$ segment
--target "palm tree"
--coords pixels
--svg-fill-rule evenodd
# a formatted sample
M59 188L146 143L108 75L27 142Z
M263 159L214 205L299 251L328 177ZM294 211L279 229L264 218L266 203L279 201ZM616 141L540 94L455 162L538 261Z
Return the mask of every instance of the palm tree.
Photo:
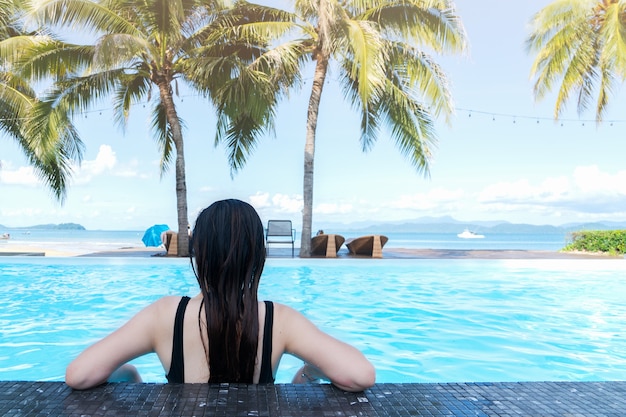
M564 111L566 102L571 99L576 100L579 115L592 104L595 95L595 105L596 121L601 122L616 81L623 81L626 77L626 2L619 0L557 0L547 6L533 16L531 20L531 33L526 42L528 52L537 53L531 71L531 76L534 80L534 95L536 100L541 100L554 89L557 93L554 114L556 120Z
M315 64L315 68L308 108L304 164L303 198L304 202L300 257L310 257L312 218L315 139L320 101L330 64L336 64L344 94L361 114L361 142L363 150L369 149L375 142L383 124L389 128L391 137L401 151L419 171L428 174L432 145L437 141L432 119L441 115L450 116L453 110L451 97L444 73L431 56L419 47L428 48L438 53L449 52L463 52L466 48L466 35L451 0L371 0L365 1L311 0L296 0L295 10L309 23L305 27L306 38L303 42Z
M61 114L61 118L51 122L54 128L49 136L45 137L36 130L30 129L29 121L37 104L36 93L26 80L17 73L15 65L20 59L24 51L33 45L45 43L48 38L25 32L18 22L22 9L21 2L10 0L0 0L0 131L15 139L28 159L35 172L51 190L56 199L62 203L66 195L67 183L72 173L72 161L81 162L83 147L69 119Z
M39 23L55 28L69 28L94 34L96 41L86 45L57 44L34 51L22 69L25 75L37 79L44 78L52 72L62 77L38 107L37 129L45 130L50 116L56 114L77 114L109 94L113 95L115 120L123 126L133 104L147 101L152 103L152 128L162 154L161 173L170 167L174 153L178 222L178 255L188 255L188 222L183 127L174 99L180 83L210 100L216 108L218 119L216 143L226 142L232 171L241 168L260 135L272 129L275 107L286 87L298 79L298 63L292 59L280 60L290 54L278 54L268 50L269 40L282 34L289 26L290 14L241 1L230 7L224 6L220 0L148 0L141 2L122 0L44 0L33 6L30 15ZM152 88L157 90L156 98L152 98Z

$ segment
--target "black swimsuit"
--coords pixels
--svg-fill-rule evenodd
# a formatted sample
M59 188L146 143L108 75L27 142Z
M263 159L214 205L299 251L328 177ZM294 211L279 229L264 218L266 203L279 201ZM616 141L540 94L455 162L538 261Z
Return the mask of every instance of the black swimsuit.
M180 299L175 318L172 354L170 369L166 377L169 383L184 383L184 377L183 338L183 323L185 311L190 298L185 296ZM259 383L274 383L274 378L271 365L272 343L273 315L273 303L269 301L264 301L266 308L261 364Z

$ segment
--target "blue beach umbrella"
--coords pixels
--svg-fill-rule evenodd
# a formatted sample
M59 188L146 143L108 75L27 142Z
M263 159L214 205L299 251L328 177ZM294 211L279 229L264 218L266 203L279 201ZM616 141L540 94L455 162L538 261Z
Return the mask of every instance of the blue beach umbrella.
M161 238L161 234L165 231L170 230L169 226L162 224L158 224L150 227L146 230L142 238L142 241L147 247L152 246L159 247L162 243Z

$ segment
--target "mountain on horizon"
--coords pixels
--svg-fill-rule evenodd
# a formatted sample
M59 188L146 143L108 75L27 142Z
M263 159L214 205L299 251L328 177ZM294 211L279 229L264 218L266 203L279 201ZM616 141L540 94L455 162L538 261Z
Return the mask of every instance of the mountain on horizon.
M382 222L375 223L371 222L359 222L347 224L339 223L326 223L322 229L331 234L330 230L378 234L391 233L458 233L465 228L475 232L486 233L515 234L560 234L583 230L605 230L626 229L626 222L615 222L571 223L558 226L552 225L538 225L519 223L513 223L505 221L459 221L450 216L426 217L409 220Z
M1 225L0 224L0 228L4 229L15 230L23 230L27 229L34 230L87 230L84 226L74 223L62 223L60 224L46 224L36 225L24 227L12 227Z

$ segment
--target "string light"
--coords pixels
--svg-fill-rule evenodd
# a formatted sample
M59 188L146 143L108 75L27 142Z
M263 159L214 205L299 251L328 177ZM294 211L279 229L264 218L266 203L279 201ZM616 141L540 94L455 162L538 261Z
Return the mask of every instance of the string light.
M523 120L535 120L538 125L543 121L555 122L559 122L561 127L568 123L576 124L580 123L582 127L586 127L586 123L596 123L596 119L583 119L561 118L555 119L551 117L542 117L490 112L473 109L461 108L455 108L455 112L468 112L468 118L472 118L473 114L490 116L492 121L504 119L511 119L514 125L518 119ZM76 114L85 118L91 113L98 113L101 117L104 112L111 111L112 107L84 111ZM602 120L599 124L606 124L611 127L617 124L626 123L626 119L613 119L609 120ZM26 120L26 118L0 118L0 121L22 120ZM181 103L184 102L184 97L193 97L196 95L182 95L184 96L179 96ZM146 102L136 103L146 109Z
M518 120L535 120L537 125L542 121L559 122L562 127L566 123L581 124L582 127L585 127L587 123L596 123L596 119L584 119L562 118L555 119L551 117L542 117L521 115L502 113L497 113L465 108L454 108L458 112L467 112L469 117L475 114L489 116L491 116L492 121L496 121L496 117L499 119L512 119L513 124ZM608 124L610 127L617 123L626 123L626 119L612 119L610 120L604 120L599 123L602 124Z

